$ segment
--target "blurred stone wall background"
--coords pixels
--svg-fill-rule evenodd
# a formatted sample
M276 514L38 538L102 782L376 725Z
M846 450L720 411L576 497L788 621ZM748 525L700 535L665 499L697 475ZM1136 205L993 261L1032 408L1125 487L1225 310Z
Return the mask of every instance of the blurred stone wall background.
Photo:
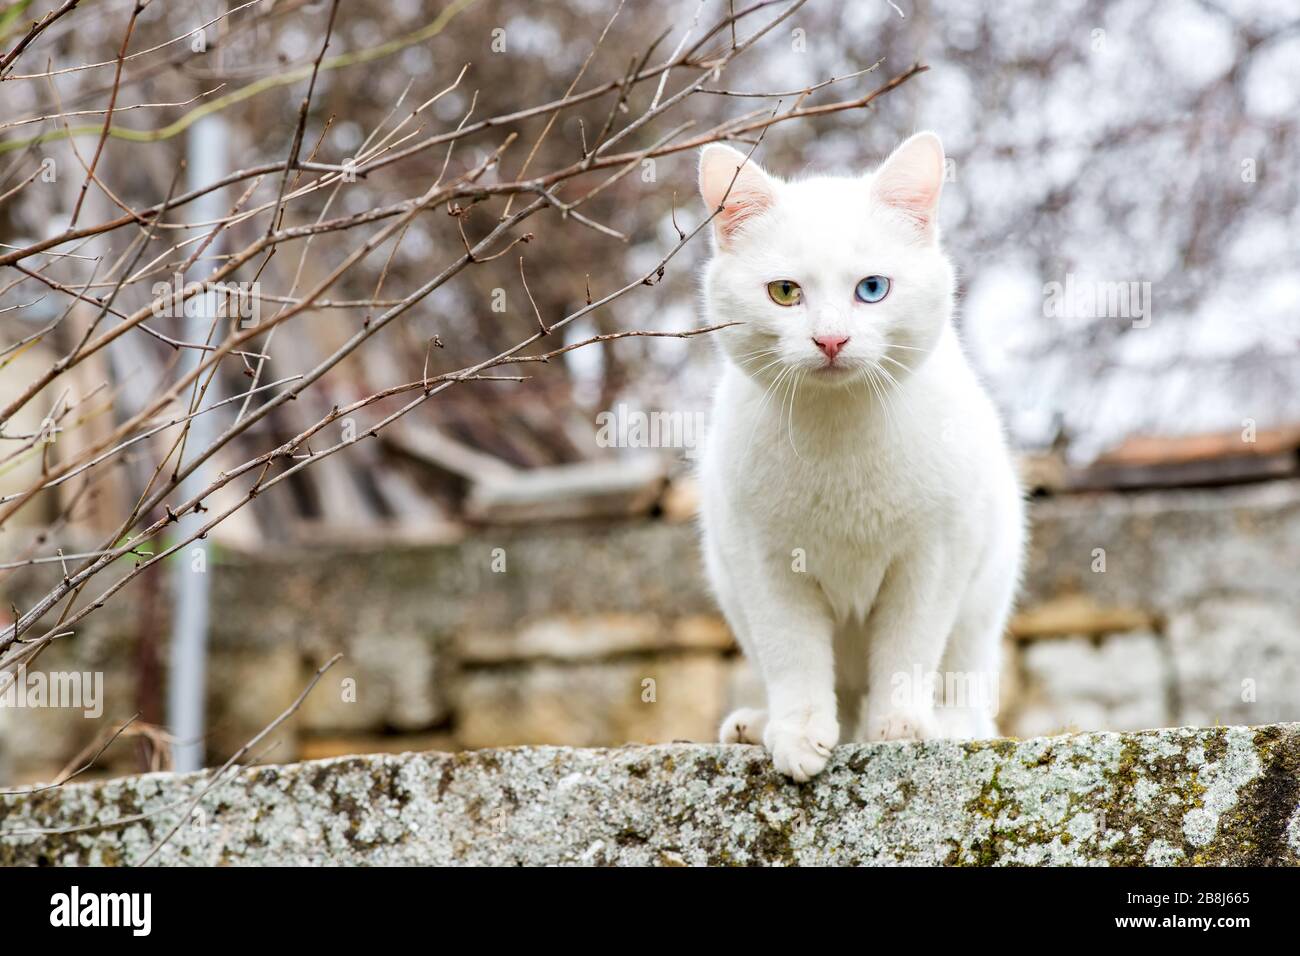
M711 741L722 716L739 703L761 701L760 689L712 604L701 575L688 485L664 491L653 513L597 521L487 528L439 543L262 554L221 550L212 571L216 596L211 667L209 760L223 760L290 705L317 666L338 650L346 654L280 732L267 758L277 762L355 752L471 748L524 744L615 746L630 742ZM1290 480L1231 489L1070 495L1039 499L1033 506L1034 541L1021 608L1011 627L1001 688L1001 730L1009 735L1300 720L1300 593L1293 570L1300 564L1300 481ZM103 669L109 702L100 722L68 710L0 711L10 775L19 780L49 779L112 722L131 716L141 690L135 671L134 630L146 603L158 598L142 587L41 659L42 669ZM138 754L125 742L106 753L103 769L138 770Z

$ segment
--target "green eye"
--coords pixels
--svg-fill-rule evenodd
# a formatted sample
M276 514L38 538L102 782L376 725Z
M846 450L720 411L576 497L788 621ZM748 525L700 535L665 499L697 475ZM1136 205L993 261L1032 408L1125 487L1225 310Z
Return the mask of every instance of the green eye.
M767 286L768 295L774 303L783 306L792 306L801 302L802 292L800 286L790 280L783 279L770 282Z

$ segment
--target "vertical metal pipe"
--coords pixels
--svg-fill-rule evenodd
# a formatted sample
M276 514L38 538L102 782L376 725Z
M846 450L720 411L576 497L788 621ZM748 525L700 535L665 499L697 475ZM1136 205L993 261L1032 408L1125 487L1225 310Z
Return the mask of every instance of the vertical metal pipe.
M172 751L176 771L199 770L204 764L206 660L210 612L210 570L207 540L197 540L171 559L173 610L167 706L167 721L176 742ZM207 116L192 125L187 134L187 188L194 189L219 179L227 173L228 127L221 116ZM179 324L184 340L205 342L217 307L217 296L210 292L198 297L192 314L184 316ZM205 448L219 435L220 410L192 419L186 447L192 453ZM225 215L223 190L217 190L195 200L192 207L194 221L214 221ZM185 479L179 491L179 500L189 499L211 483L210 461ZM202 525L202 515L188 514L179 521L178 533L185 537ZM181 375L193 369L204 354L197 350L184 350ZM209 406L220 400L215 379L203 400ZM204 262L196 262L190 278L202 276L211 270ZM205 250L208 257L219 253L220 237Z

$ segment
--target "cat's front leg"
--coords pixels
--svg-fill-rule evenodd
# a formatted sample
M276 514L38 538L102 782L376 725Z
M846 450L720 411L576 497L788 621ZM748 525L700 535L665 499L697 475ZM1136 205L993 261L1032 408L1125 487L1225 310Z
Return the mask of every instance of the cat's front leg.
M766 591L751 598L751 648L767 691L768 711L763 740L778 771L801 783L822 772L839 737L834 680L831 613L815 584L803 575L790 582L779 571L777 582Z
M942 546L922 544L897 559L886 574L870 616L867 665L869 686L864 735L866 740L921 740L944 736L935 711L935 687L942 678L938 670L957 612L961 590L953 585L953 565Z

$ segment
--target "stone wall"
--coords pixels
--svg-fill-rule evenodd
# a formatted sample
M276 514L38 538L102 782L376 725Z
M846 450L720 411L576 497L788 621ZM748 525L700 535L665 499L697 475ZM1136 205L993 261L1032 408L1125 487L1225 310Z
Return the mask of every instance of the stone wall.
M140 863L180 818L187 821L154 859L162 865L382 865L415 864L632 865L1300 865L1300 724L1253 728L1178 729L1129 734L1100 733L1007 742L841 745L823 774L803 786L776 775L761 747L709 745L632 746L611 750L524 748L445 754L371 755L248 769L213 787L185 817L210 782L206 774L157 774L0 797L0 865L128 865Z
M209 571L214 577L209 756L220 761L287 707L320 662L341 649L346 655L275 738L277 760L383 750L468 748L528 744L597 746L712 739L720 717L732 706L757 700L758 688L717 615L702 576L691 522L663 520L480 530L459 541L245 555L217 548ZM1002 730L1020 737L1070 730L1126 730L1184 724L1257 724L1300 719L1300 483L1290 481L1212 490L1063 496L1038 500L1032 506L1033 544L1020 612L1014 623L1002 688ZM134 713L142 606L152 596L154 619L167 617L158 578L137 584L40 659L41 668L104 671L108 698L103 721L88 721L68 711L0 711L0 747L14 780L49 778L111 721ZM117 746L104 759L117 770L136 769L130 748Z

